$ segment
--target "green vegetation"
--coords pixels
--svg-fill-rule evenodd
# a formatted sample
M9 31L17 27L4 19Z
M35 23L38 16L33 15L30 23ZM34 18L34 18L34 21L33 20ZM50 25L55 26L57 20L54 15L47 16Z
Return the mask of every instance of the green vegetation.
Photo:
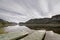
M17 24L13 22L10 22L0 19L0 34L4 34L8 32L5 32L4 27L11 26L13 26Z
M4 28L0 28L0 34L5 34L9 32L5 32Z
M10 26L12 25L16 25L16 23L12 22L10 22L0 19L0 28Z

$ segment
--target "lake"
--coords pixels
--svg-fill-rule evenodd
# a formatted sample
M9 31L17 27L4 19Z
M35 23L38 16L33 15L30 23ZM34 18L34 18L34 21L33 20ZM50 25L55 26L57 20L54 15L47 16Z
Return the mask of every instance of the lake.
M27 31L29 34L31 31L34 31L26 27L26 26L19 26L19 25L16 25L16 26L8 26L8 27L5 27L0 29L0 40L2 39L5 40L5 38L7 38L6 40L8 39L8 36L10 37L12 37L12 36L15 37L15 36L21 35L22 33L26 33ZM60 40L60 34L56 34L56 33L54 33L53 31L46 31L46 35L44 40ZM11 34L9 34L10 32ZM21 33L21 32L23 32ZM17 35L17 34L19 34ZM3 37L5 37L3 38ZM6 34L6 35L5 35ZM7 34L8 34L8 35ZM10 36L9 35L10 35ZM6 37L7 36L7 37Z

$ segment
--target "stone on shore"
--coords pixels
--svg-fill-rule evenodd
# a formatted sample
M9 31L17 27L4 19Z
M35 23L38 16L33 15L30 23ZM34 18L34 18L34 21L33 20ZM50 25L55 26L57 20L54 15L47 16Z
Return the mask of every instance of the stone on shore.
M5 34L0 34L0 40L9 40L19 37L23 36L29 33L27 32L13 32Z
M35 31L30 34L24 38L19 40L42 40L45 34L45 31L37 30L39 31Z

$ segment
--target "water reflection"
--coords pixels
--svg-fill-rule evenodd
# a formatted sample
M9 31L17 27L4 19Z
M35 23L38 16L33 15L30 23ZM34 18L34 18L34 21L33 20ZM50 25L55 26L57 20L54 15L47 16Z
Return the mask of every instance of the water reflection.
M16 33L15 35L18 33L20 34L20 32L31 32L32 30L31 30L25 26L19 26L19 25L16 25L16 26L8 26L8 27L5 27L0 29L0 34L3 34L4 33L5 34L5 33L11 33L12 32ZM60 40L60 34L57 34L51 31L46 31L46 35L44 40ZM37 30L34 30L34 31L37 31ZM38 30L41 31L41 30ZM17 32L17 33L16 32ZM10 34L9 35L10 35ZM12 36L11 36L12 37ZM15 37L15 36L14 37Z
M17 25L15 26L11 26L5 27L0 29L0 35L1 33L5 33L16 32L21 32L19 31L24 32L22 31L30 32L31 30L25 26L21 26Z

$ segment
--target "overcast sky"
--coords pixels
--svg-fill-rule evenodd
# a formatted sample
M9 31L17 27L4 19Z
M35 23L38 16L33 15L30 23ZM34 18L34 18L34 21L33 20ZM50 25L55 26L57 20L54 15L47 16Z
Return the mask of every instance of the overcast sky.
M0 0L0 18L6 20L15 22L19 22L23 21L23 22L28 20L32 18L36 18L47 17L51 17L53 15L60 14L60 0Z

